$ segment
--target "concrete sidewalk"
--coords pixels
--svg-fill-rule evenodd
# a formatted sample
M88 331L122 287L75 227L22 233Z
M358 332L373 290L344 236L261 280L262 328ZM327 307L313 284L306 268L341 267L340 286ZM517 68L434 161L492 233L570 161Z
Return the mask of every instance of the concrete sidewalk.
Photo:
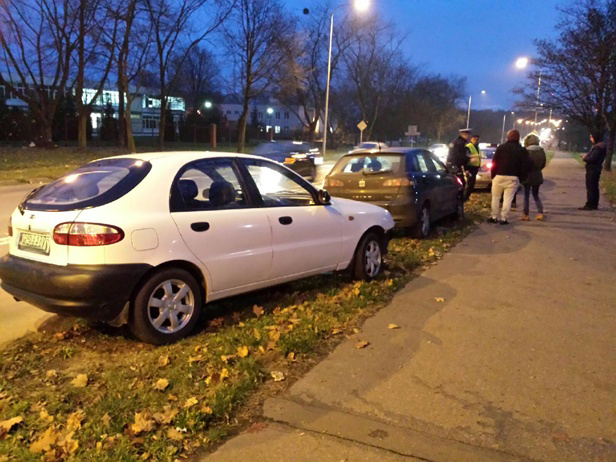
M557 154L545 173L546 182L541 192L548 213L546 222L519 222L520 212L514 213L509 227L484 224L435 266L430 268L398 294L391 304L366 322L359 337L371 344L361 351L354 348L355 339L349 339L281 396L267 401L263 413L270 425L258 432L241 434L204 459L208 461L392 461L413 459L447 461L549 460L553 461L616 460L616 218L603 199L600 212L577 211L585 203L584 170L565 154ZM390 322L402 327L397 330L387 329ZM445 303L434 302L435 297L445 297Z

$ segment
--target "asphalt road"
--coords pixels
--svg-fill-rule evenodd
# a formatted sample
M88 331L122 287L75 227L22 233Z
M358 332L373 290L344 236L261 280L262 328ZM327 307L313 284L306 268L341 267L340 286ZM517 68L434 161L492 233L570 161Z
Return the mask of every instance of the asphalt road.
M0 326L0 346L12 340L20 337L29 331L33 331L37 329L53 316L24 302L17 302L5 292L0 289ZM30 191L39 185L33 184L0 186L0 256L8 253L8 222L10 216L23 197ZM320 189L324 178L334 164L333 162L328 162L318 168L318 175L313 184Z

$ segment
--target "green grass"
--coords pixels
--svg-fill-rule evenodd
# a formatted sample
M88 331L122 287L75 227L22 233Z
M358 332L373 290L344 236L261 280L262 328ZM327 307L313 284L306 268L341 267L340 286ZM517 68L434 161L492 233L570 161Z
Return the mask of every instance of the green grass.
M547 151L546 154L546 166L549 165L549 164L553 158L555 154L555 151Z
M575 152L569 152L570 156L580 164L581 166L585 166L585 164L582 159L581 156L585 153Z
M387 303L399 289L419 273L422 266L434 263L473 229L474 224L485 219L489 194L475 194L469 203L466 220L443 227L428 240L413 240L400 233L391 241L384 274L373 282L352 282L344 275L332 273L209 304L201 332L174 344L158 347L139 343L123 331L103 326L94 327L67 317L60 331L32 334L13 343L0 352L0 460L41 460L41 454L33 452L45 434L51 442L43 451L46 460L88 460L107 461L144 459L171 461L215 444L233 432L257 412L258 405L248 405L257 390L260 398L278 391L309 367L346 336L362 339L357 333L362 321ZM24 420L3 432L1 422L20 416ZM80 374L87 374L87 387L76 387L72 382ZM272 371L282 372L286 378L282 383L272 381ZM160 378L169 381L162 391L153 387Z
M601 176L601 184L604 191L608 199L613 206L616 206L616 172L613 170L608 172L604 170Z

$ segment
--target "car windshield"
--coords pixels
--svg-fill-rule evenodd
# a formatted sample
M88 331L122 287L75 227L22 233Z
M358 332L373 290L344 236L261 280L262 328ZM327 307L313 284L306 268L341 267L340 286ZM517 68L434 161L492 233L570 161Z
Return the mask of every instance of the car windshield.
M117 199L133 189L147 174L152 165L142 160L122 158L120 159L108 159L87 164L59 179L38 189L26 199L22 205L27 210L59 210L63 211L102 205Z
M399 154L381 154L377 155L371 154L346 156L339 160L332 171L332 174L349 174L361 172L366 173L397 172L400 170L402 156Z

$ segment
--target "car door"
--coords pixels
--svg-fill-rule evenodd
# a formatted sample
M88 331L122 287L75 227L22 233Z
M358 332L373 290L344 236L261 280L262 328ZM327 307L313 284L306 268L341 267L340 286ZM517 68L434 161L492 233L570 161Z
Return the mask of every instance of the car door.
M211 292L220 292L260 282L269 279L273 256L271 228L268 216L253 203L253 198L248 194L233 158L210 158L193 162L183 167L178 173L172 187L171 198L171 214L186 245L208 270L211 282Z
M444 164L433 154L429 153L436 170L436 178L442 216L445 216L455 212L457 209L460 186L456 177L448 171Z
M283 279L304 274L328 271L336 268L341 258L343 238L342 215L333 205L318 205L315 200L316 190L307 182L285 168L266 160L250 159L246 158L241 160L250 178L253 182L262 206L267 212L272 230L273 260L270 279Z
M420 193L420 202L423 204L427 199L430 203L430 209L433 219L439 216L441 209L438 184L439 185L435 166L432 160L431 155L428 151L418 150L410 154L411 158L407 160L407 164L410 161L415 171L413 173L413 180Z

